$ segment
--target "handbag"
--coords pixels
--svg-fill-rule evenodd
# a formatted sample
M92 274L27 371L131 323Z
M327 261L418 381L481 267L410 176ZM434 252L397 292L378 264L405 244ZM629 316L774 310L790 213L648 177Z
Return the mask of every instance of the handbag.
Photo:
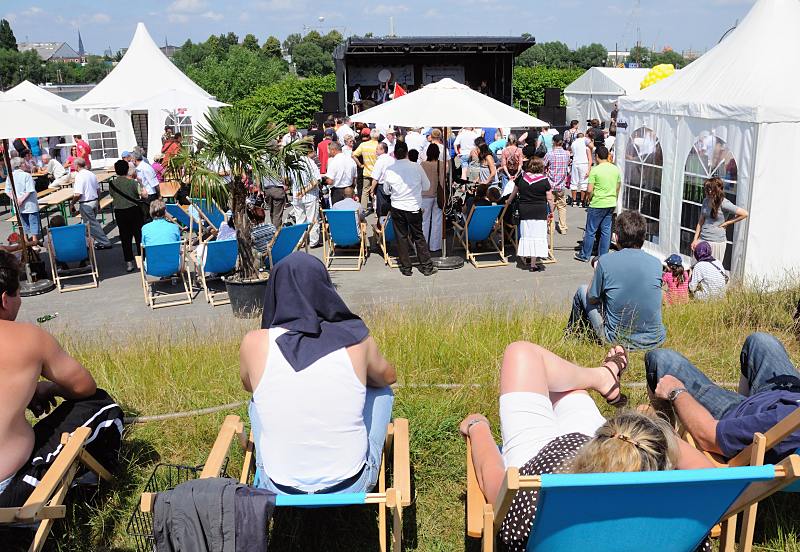
M115 184L115 180L111 180L109 183L109 189L113 191L125 199L139 206L139 207L143 214L145 221L150 221L149 208L149 203L148 203L140 198L133 198L127 194L121 191Z

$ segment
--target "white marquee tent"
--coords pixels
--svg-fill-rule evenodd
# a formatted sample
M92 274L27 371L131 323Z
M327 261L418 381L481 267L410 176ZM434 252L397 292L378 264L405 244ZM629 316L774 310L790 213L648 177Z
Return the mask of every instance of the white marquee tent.
M132 148L137 144L145 147L150 158L160 152L161 144L160 138L166 125L173 126L186 137L193 134L194 124L203 120L209 108L219 106L218 102L178 69L161 51L151 37L143 23L139 23L128 50L117 66L95 87L71 106L74 111L97 121L117 128L116 132L91 135L89 140L93 150L93 156L101 160L97 164L111 165L122 150ZM183 92L186 97L185 105L175 105L173 100L161 106L153 105L153 98L173 98Z
M648 218L648 249L663 256L678 251L687 256L703 197L702 186L708 176L718 176L724 180L727 198L749 211L751 217L728 232L729 243L726 264L735 276L749 283L756 281L779 284L800 267L800 248L793 245L792 235L800 194L792 164L796 158L800 141L800 102L796 99L800 77L800 37L795 28L800 19L800 0L758 0L747 16L727 38L687 68L637 94L619 99L620 119L628 127L618 135L617 157L624 172L622 207L638 210ZM766 56L754 45L766 42L780 55Z
M640 85L650 70L649 69L593 67L564 89L564 93L567 103L567 120L578 120L583 126L587 120L596 118L602 121L609 122L610 114L619 97L632 94L640 90Z
M29 81L25 80L1 95L2 100L24 100L39 105L50 107L54 107L63 110L72 104L70 100L63 98L43 89Z

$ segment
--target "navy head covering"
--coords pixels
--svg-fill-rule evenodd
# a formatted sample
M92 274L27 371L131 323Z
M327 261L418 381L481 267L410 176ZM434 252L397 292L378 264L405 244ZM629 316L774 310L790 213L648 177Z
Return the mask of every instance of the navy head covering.
M350 311L334 288L328 272L320 260L304 252L295 252L275 265L270 276L265 297L261 329L279 327L288 331L275 340L283 355L295 371L301 371L323 357L339 349L360 343L368 337L369 331L361 319Z

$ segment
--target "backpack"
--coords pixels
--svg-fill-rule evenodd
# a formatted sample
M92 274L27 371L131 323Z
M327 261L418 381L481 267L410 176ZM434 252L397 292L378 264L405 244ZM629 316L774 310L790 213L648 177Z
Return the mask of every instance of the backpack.
M520 168L519 164L519 160L517 154L517 149L518 149L515 145L513 154L507 156L506 162L506 166L507 170L510 175L516 175Z

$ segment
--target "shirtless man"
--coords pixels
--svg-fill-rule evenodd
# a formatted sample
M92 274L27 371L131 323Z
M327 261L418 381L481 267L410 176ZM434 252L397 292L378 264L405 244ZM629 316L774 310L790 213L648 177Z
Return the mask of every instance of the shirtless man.
M80 363L63 350L51 335L34 325L15 322L21 303L19 292L19 265L12 254L0 250L0 350L4 352L0 360L0 429L0 507L21 505L32 491L35 485L55 458L62 433L71 431L84 424L102 428L87 450L106 466L116 457L122 431L122 412L105 391L98 389L92 376ZM67 400L32 427L26 419L25 410L29 409L38 418L50 412L56 405L57 396Z

